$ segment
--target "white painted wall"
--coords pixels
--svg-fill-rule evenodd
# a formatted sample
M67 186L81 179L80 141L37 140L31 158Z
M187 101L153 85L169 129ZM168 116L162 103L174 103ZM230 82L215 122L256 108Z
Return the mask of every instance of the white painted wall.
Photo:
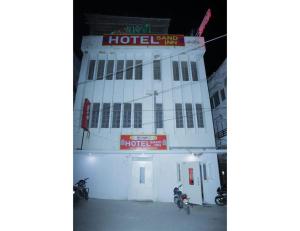
M144 157L145 155L128 154L122 155L124 154L81 154L78 150L74 157L74 182L76 182L82 178L89 177L88 184L87 184L90 189L90 197L94 198L109 199L128 199L128 193L130 189L131 177L131 165L133 157ZM173 188L182 183L177 180L177 163L192 161L199 161L201 163L211 164L209 178L206 182L203 179L204 197L204 202L214 204L214 199L216 195L216 190L220 185L218 171L217 159L216 154L213 153L205 154L199 157L196 157L190 154L175 154L170 152L167 154L148 154L145 156L152 157L153 171L153 201L169 202L173 202Z

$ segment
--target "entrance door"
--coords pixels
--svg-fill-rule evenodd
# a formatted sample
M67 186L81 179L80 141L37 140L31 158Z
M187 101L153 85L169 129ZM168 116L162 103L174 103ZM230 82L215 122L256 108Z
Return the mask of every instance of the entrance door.
M129 199L136 200L152 200L153 185L152 176L153 178L152 167L152 161L132 161L132 168L131 185L129 195Z
M194 204L198 204L202 205L203 201L202 200L202 191L201 182L200 167L199 162L183 162L182 165L182 172L183 180L182 178L183 186L183 192L187 194L190 199L190 202Z

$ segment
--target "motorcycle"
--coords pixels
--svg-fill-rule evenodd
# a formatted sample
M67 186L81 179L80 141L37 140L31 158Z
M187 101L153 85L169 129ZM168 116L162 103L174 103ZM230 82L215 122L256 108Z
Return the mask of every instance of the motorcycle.
M78 181L73 187L73 201L76 202L82 199L88 200L89 198L88 193L89 195L89 188L86 187L86 183L88 178L86 178Z
M218 195L215 198L215 203L220 206L223 206L227 204L227 192L226 187L222 186L224 187L218 187L217 192Z
M174 202L177 206L180 209L185 208L188 215L190 214L190 208L189 197L188 199L187 194L183 194L181 190L179 189L182 185L182 184L178 186L173 189L174 198Z

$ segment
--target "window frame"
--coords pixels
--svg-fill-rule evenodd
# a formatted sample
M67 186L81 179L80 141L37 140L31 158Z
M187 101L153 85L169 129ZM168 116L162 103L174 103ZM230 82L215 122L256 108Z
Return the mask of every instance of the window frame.
M182 108L183 105L180 103L175 103L175 116L176 128L184 128L183 110L183 106ZM179 112L182 115L178 115ZM176 106L180 106L180 108L179 108ZM176 109L180 109L179 111ZM182 126L178 126L180 125L182 124Z
M142 103L134 103L134 128L142 128ZM137 109L137 106L140 106L140 110Z
M89 59L88 69L88 73L87 80L94 80L94 76L96 60L92 59L90 61ZM92 64L93 62L93 66ZM92 69L91 67L92 65Z
M110 115L111 105L110 103L103 103L102 108L101 124L101 128L109 128L110 119ZM107 114L107 115L105 114L106 112Z
M155 106L155 118L156 128L162 128L164 127L163 118L163 104L161 103L156 103Z
M131 128L131 115L132 107L131 103L123 103L123 115L122 128ZM126 110L129 109L125 107L127 106L131 106L128 108L131 110Z
M121 122L121 112L122 104L120 103L113 103L112 112L112 128L120 128ZM118 106L119 104L119 108L116 108L116 106ZM118 109L120 110L115 110Z
M153 62L153 80L161 80L161 60L159 59L154 59Z
M194 128L194 122L193 111L193 107L192 103L185 103L186 120L187 128Z
M99 117L100 111L100 103L96 102L97 103L92 103L91 119L90 124L90 128L98 128ZM95 111L95 106L97 105L98 107L98 111ZM97 117L96 118L96 119L93 118Z

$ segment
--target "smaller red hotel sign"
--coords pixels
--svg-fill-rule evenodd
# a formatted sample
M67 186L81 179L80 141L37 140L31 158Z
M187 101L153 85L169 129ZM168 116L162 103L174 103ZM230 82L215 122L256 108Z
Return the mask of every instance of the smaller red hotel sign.
M121 135L120 142L120 150L167 150L167 140L166 135Z
M115 46L121 45L122 46L176 46L183 46L185 45L184 40L184 35L162 34L149 34L131 35L121 34L117 35L111 34L113 35L103 35L103 40L102 45Z

